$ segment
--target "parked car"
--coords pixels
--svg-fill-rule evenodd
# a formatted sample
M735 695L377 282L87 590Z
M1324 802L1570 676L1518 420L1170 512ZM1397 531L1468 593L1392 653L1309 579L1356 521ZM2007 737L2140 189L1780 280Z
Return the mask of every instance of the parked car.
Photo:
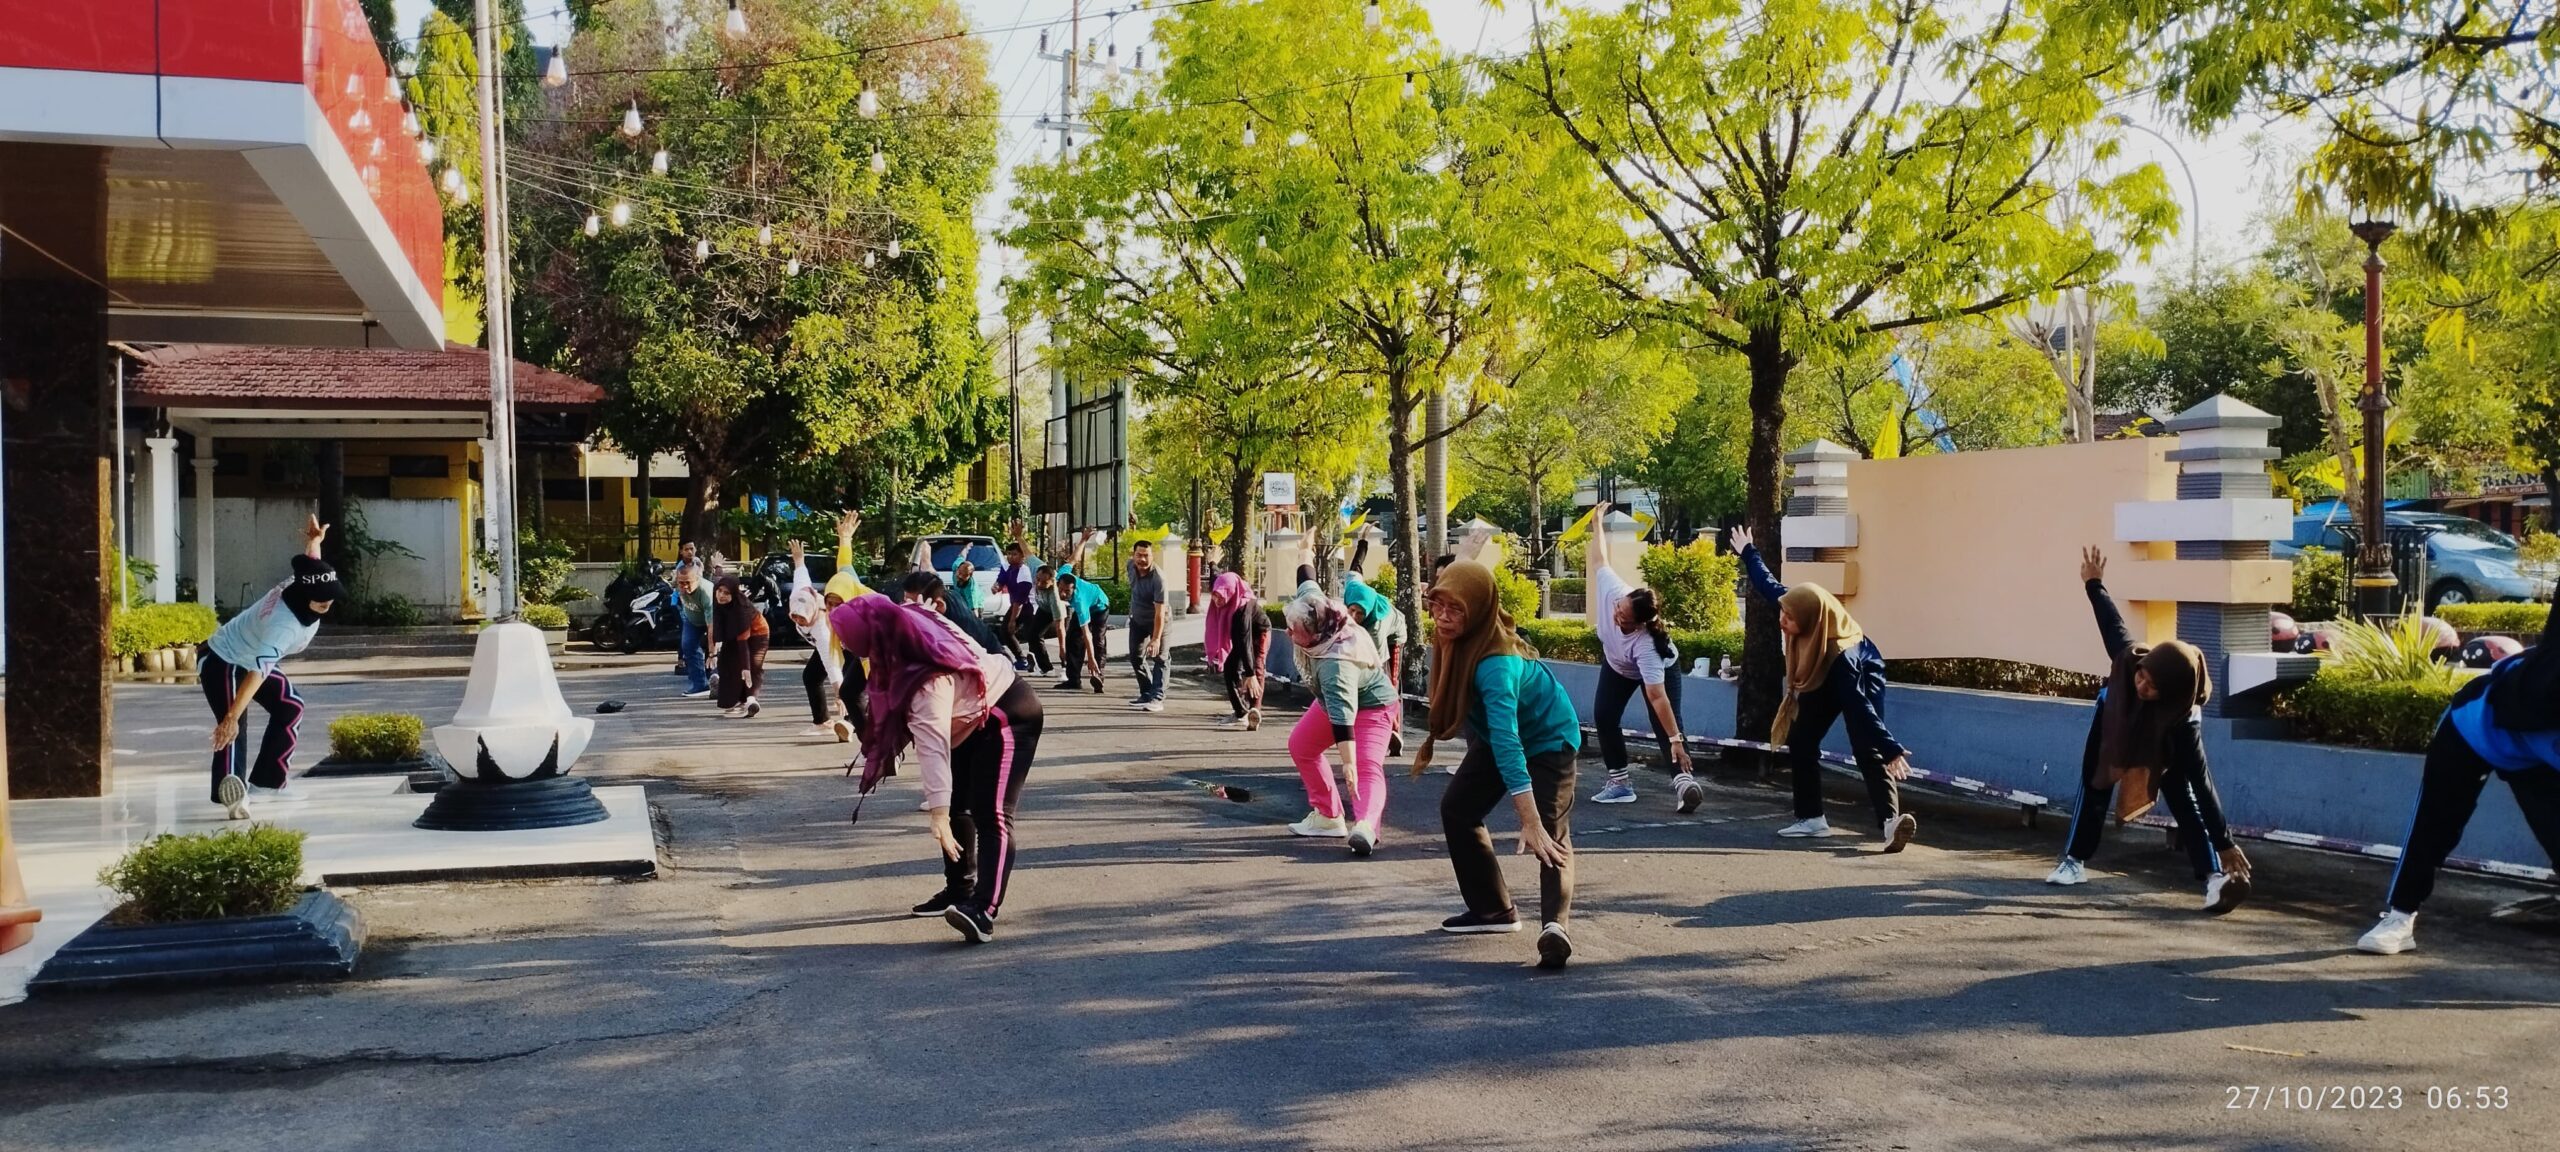
M926 536L900 549L896 555L914 557L919 547L929 550L929 566L942 577L947 585L953 582L956 566L964 559L973 566L979 613L982 617L1002 615L1006 607L996 588L996 573L1004 562L993 536L946 534Z
M2552 597L2553 581L2520 571L2517 541L2511 536L2477 520L2445 513L2386 509L2386 525L2434 529L2427 541L2429 580L2425 603L2430 613L2441 605L2473 602L2546 600ZM2313 545L2339 554L2352 554L2340 525L2352 528L2353 520L2342 504L2317 505L2295 519L2293 537L2273 546L2273 555L2288 560Z

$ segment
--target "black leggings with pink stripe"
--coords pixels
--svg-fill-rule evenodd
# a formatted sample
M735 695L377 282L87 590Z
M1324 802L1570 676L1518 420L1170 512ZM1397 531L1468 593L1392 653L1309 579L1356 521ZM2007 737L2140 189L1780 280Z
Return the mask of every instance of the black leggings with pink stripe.
M1017 849L1013 816L1045 722L1040 698L1026 679L1018 678L996 703L984 723L953 752L952 834L962 848L958 860L945 859L946 889L957 902L979 906L992 918L997 914L1007 889Z
M246 716L230 743L215 750L212 759L210 800L220 803L219 789L224 776L241 775L249 785L270 788L281 787L287 782L290 758L298 743L298 725L305 705L280 669L267 675L257 688L254 699L267 713L267 721L254 762L246 758ZM250 673L203 649L200 659L200 683L217 722L228 714L239 688Z

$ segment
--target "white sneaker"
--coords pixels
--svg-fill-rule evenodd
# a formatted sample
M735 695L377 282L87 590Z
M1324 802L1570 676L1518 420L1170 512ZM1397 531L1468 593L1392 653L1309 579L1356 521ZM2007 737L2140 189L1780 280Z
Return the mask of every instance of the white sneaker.
M1223 731L1243 731L1247 719L1243 716L1232 715L1228 717L1222 718L1213 725L1216 730Z
M1160 713L1164 711L1165 707L1162 701L1152 700L1141 706L1142 710L1151 713Z
M289 780L286 785L275 788L250 786L247 791L247 799L262 804L292 804L309 802L309 794L292 788Z
M697 691L687 691L680 694L682 698L691 699L698 699L705 698L711 695L711 690L707 688Z
M1777 836L1789 838L1815 838L1832 836L1832 830L1827 822L1827 817L1817 816L1793 824L1779 830Z
M837 730L833 723L822 723L813 725L803 732L804 737L818 739L837 739Z
M1376 848L1379 838L1379 831L1375 822L1366 821L1353 824L1348 833L1349 848L1356 856L1369 856Z
M1261 709L1258 705L1248 709L1244 722L1244 729L1250 731L1258 730L1261 725Z
M827 726L837 743L850 743L854 736L854 730L852 724L846 720L839 719L833 721Z
M247 787L239 777L226 775L217 785L217 804L224 808L226 819L233 821L245 821L252 817L246 803Z
M1917 822L1916 817L1908 813L1904 813L1882 824L1879 835L1886 842L1881 851L1888 854L1901 852L1916 835Z
M2045 880L2045 884L2059 886L2073 886L2085 883L2087 879L2084 866L2080 861L2066 856L2057 865Z
M1694 814L1702 805L1705 798L1704 789L1691 772L1681 772L1675 776L1672 785L1675 801L1675 811L1682 815Z
M2358 939L2356 946L2359 951L2381 955L2394 955L2415 949L2414 932L2414 920L2416 913L2391 910L2383 914L2375 926Z
M1300 837L1345 837L1350 829L1341 818L1325 816L1311 810L1307 817L1288 826L1288 830Z
M2245 898L2249 890L2249 884L2245 878L2229 873L2216 873L2208 878L2203 888L2203 910L2210 914L2223 914L2237 907Z

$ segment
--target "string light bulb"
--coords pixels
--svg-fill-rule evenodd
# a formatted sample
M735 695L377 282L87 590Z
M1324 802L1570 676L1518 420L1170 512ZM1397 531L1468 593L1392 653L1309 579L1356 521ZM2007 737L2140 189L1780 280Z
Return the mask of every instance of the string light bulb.
M711 253L711 243L706 239L698 239L694 247L694 258L698 261L706 261Z
M651 169L653 174L661 176L668 174L671 164L671 159L669 150L662 148L654 152L651 163Z
M370 130L372 122L369 113L363 108L359 106L349 118L349 127L351 131L361 134Z
M734 38L745 36L749 30L747 20L738 0L729 0L728 9L724 24L724 31L727 36Z
M458 185L453 189L453 198L457 204L467 204L471 202L472 198L470 187L466 182Z
M773 234L770 224L764 224L759 227L757 234L757 241L760 246L770 246Z
M1406 72L1404 78L1402 92L1403 98L1409 100L1415 97L1416 85L1414 73Z
M404 109L402 126L405 133L414 138L422 133L422 125L414 109Z
M889 258L896 259L902 255L902 240L898 238L893 238L889 241L887 253Z
M597 214L591 213L585 218L583 230L586 236L593 237L599 234L601 227L601 219Z
M1289 145L1293 147L1303 147L1309 143L1309 136L1303 131L1293 131L1288 138Z
M421 164L432 164L436 160L438 152L438 145L432 139L421 139L418 144Z
M635 98L628 107L621 123L621 133L627 137L635 138L643 132L643 124Z
M612 225L618 228L628 224L631 216L631 209L628 202L617 200L610 209L610 221Z
M565 47L555 47L552 51L543 78L544 86L556 89L566 85L570 77L565 64Z
M936 283L936 292L942 292L947 291L948 285L947 277L941 276L937 276Z
M378 135L369 141L368 152L369 158L379 161L385 150L385 143Z
M1379 0L1369 0L1366 10L1365 19L1366 27L1371 30L1375 30L1381 27L1383 19L1382 7Z
M1253 125L1249 123L1244 126L1241 136L1241 142L1244 147L1250 148L1255 146L1257 141L1257 134Z
M865 119L876 118L879 112L879 102L875 90L866 82L858 97L857 104L858 114Z
M802 265L796 256L788 260L784 267L784 276L789 277L796 277Z
M876 267L876 253L870 250L866 250L864 254L864 268L869 269Z
M459 193L464 186L462 175L457 167L449 165L444 169L441 180L444 188L448 193Z
M884 153L876 143L869 161L870 171L875 175L885 174L887 167L887 162Z

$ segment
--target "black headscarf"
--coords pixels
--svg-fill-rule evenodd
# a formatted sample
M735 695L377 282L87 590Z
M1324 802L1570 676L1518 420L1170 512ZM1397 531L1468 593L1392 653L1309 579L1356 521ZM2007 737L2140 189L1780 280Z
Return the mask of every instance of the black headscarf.
M2491 718L2499 728L2513 732L2540 731L2560 727L2560 647L2560 635L2555 635L2554 626L2560 626L2560 599L2556 599L2537 645L2514 657L2493 677L2487 691Z
M343 586L337 574L324 560L304 554L296 554L292 559L292 577L285 586L280 597L299 623L308 626L319 621L322 615L311 606L315 603L333 603L343 596Z
M740 578L734 575L725 575L716 582L714 611L716 634L723 641L739 639L752 633L755 618L755 607L745 592ZM729 594L729 602L724 604L718 602L717 592L725 589Z

